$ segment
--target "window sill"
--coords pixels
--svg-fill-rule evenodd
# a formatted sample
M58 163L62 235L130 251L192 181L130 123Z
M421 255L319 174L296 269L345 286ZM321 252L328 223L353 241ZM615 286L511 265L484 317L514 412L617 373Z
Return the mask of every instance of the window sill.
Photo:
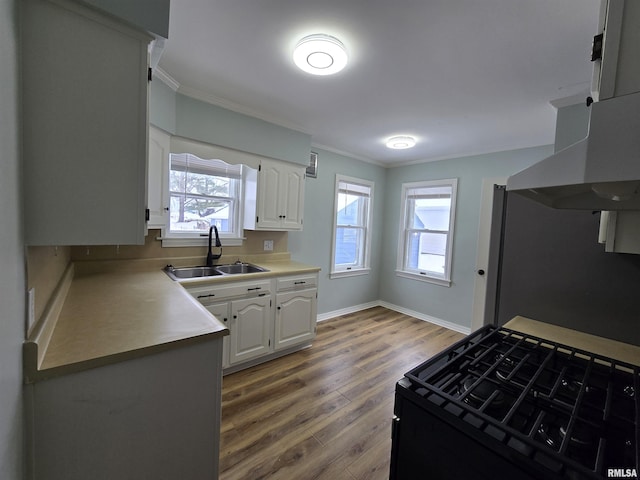
M367 268L360 268L362 269L357 269L338 271L334 271L330 272L329 278L334 279L332 278L350 277L355 276L368 275L371 269Z
M162 247L181 247L208 246L208 237L158 237L157 240L162 240ZM222 247L229 246L242 246L244 238L221 238Z
M420 281L434 284L447 287L451 287L451 281L447 279L428 276L423 274L416 273L399 270L396 270L396 274L397 276L411 279Z

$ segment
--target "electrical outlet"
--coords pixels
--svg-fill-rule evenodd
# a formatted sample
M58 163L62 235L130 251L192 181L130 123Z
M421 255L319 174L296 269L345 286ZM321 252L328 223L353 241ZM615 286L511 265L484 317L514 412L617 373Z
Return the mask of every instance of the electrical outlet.
M264 251L273 251L274 246L273 244L273 240L265 240L264 243Z

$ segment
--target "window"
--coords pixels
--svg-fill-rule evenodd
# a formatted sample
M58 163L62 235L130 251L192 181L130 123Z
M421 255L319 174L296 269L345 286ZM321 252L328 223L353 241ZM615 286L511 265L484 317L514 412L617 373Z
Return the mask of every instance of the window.
M369 271L371 216L372 218L371 206L373 199L373 182L337 175L335 191L335 215L331 277L364 274Z
M398 275L419 279L446 286L450 284L452 248L457 179L406 183L402 185L402 204L397 269Z
M171 238L199 238L208 233L210 226L216 225L221 237L229 239L241 237L240 219L241 165L231 165L216 159L202 159L190 153L170 154L169 183L169 213L168 228L164 235Z

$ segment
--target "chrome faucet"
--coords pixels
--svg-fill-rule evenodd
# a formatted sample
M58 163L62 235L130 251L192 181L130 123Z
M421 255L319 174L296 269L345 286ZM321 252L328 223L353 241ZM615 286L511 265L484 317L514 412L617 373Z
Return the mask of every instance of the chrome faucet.
M206 266L210 267L213 266L213 260L221 258L222 252L222 247L219 236L218 230L216 226L212 225L209 230L208 237L208 251L206 261ZM214 255L212 252L212 232L215 231L215 247L220 248L220 252Z

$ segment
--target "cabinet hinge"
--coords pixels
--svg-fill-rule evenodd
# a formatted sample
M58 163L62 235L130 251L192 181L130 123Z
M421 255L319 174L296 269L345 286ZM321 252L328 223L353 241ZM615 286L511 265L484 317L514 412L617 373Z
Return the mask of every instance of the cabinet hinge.
M148 69L148 81L151 82L152 80L152 69L150 66Z
M258 170L259 171L261 171L261 165L260 163Z
M269 347L271 345L271 341L269 338L268 345Z
M270 307L272 307L272 300L270 300Z
M256 219L256 223L259 223L259 216L257 216Z
M146 208L145 211L145 222L148 222L150 219L150 212L149 208Z
M603 38L604 34L602 33L594 36L593 40L591 56L591 60L592 62L597 60L602 59L603 47Z

